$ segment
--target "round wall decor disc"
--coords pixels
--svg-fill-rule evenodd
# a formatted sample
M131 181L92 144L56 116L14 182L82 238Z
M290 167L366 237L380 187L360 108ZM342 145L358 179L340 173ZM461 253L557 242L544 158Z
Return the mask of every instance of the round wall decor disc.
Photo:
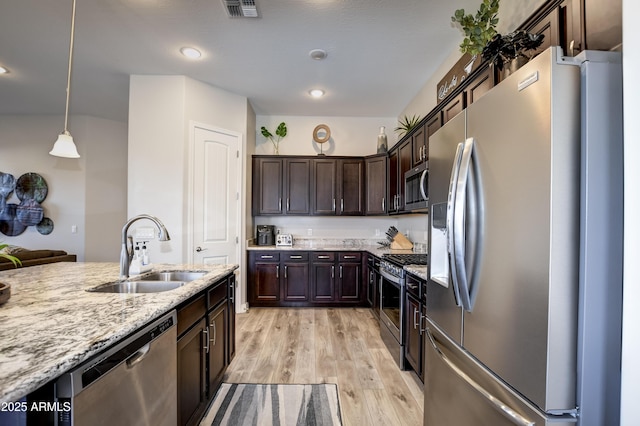
M313 131L313 138L315 142L321 144L326 142L330 139L331 135L331 134L330 130L328 126L324 124L319 124L321 125L316 126Z

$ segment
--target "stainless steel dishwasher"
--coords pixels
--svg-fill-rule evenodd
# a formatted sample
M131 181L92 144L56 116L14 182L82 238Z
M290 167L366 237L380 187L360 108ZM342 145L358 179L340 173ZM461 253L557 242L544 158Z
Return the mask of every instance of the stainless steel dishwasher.
M103 353L84 363L72 371L62 376L56 383L56 396L60 407L70 407L70 411L58 411L57 424L66 426L103 425L167 425L174 426L177 422L177 389L176 312L173 311L141 329Z

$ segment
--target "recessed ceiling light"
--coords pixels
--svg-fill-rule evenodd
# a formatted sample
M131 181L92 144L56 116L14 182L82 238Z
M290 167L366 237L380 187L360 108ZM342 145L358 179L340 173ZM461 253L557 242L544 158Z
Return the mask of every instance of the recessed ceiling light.
M325 93L323 90L319 89L313 89L309 91L309 93L310 95L315 98L319 98L323 96Z
M8 69L1 66L0 67L0 74L5 74L9 73L9 70Z
M327 53L325 50L321 49L314 49L309 52L309 56L313 59L316 60L322 60L326 58L327 57Z
M199 59L202 55L200 51L194 48L190 47L184 47L180 49L180 52L186 57L192 59Z

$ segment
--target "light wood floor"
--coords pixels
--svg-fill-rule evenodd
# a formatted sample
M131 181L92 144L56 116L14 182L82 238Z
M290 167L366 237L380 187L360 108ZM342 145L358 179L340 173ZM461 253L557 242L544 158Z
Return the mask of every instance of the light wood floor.
M249 312L236 315L236 356L226 372L224 381L230 383L337 383L342 414L343 424L356 426L371 425L422 425L423 413L423 389L411 372L400 370L380 339L378 323L370 309L362 308L251 308Z

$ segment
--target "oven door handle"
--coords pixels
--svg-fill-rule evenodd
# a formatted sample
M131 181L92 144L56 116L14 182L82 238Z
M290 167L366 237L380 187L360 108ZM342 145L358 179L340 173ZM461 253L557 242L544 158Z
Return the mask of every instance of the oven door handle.
M395 276L382 269L380 269L380 273L382 277L386 279L388 281L394 284L398 287L401 287L403 283L403 279Z

